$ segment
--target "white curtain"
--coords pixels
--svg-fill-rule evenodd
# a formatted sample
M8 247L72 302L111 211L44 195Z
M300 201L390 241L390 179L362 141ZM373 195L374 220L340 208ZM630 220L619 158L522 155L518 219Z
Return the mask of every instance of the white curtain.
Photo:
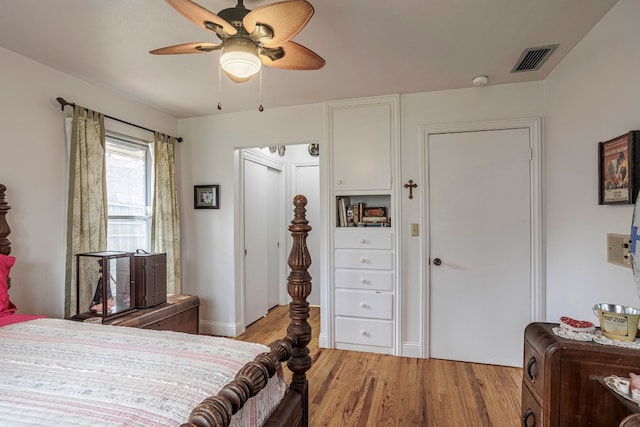
M166 253L167 261L167 292L179 294L181 290L180 249L180 221L175 178L175 138L155 132L154 137L154 178L152 230L153 252Z
M67 243L65 297L65 317L76 314L76 303L78 296L76 292L76 264L75 255L81 253L103 251L107 249L107 209L105 167L105 146L104 115L76 105L74 111L70 144L67 219Z

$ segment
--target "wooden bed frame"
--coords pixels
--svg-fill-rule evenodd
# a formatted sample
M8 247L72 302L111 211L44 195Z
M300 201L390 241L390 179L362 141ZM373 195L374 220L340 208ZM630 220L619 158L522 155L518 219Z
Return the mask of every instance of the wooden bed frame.
M288 391L265 425L269 427L308 426L308 383L306 375L312 364L308 346L311 339L311 327L307 320L309 316L309 306L307 299L311 291L311 278L308 272L311 261L306 243L307 234L311 229L305 217L307 200L303 195L297 195L294 199L294 217L289 227L293 240L293 244L288 260L288 264L292 270L288 277L288 292L292 299L289 308L290 323L285 337L269 345L270 352L261 354L241 368L233 381L223 387L217 395L207 398L194 408L188 420L181 426L186 427L220 427L229 425L232 417L249 399L265 387L269 378L274 375L279 364L286 361L289 369L292 373L292 380ZM8 236L11 231L5 217L10 207L5 199L6 187L0 183L0 253L10 255L11 246Z

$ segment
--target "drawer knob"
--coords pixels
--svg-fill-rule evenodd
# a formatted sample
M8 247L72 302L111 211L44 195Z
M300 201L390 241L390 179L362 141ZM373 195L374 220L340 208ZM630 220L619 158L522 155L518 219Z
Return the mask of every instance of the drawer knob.
M360 260L361 263L363 264L367 263L367 259L365 257L361 257Z
M366 239L364 238L363 237L360 241L361 244L365 244L366 243Z
M522 426L525 427L535 427L536 424L536 420L535 415L532 409L528 408L525 412L522 418Z
M537 361L535 357L536 356L531 356L527 364L526 371L529 378L532 382L534 384L537 376Z
M366 308L364 309L368 308L368 306L365 302L361 302L360 305L361 308Z
M360 333L362 336L366 336L368 335L367 331L363 330L361 330Z
M367 283L367 279L363 278L361 278L360 281L361 284L365 284Z

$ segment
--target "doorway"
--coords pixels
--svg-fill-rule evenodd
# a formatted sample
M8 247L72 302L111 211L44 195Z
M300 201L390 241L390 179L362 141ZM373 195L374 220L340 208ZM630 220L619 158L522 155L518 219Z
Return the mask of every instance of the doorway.
M522 366L523 331L527 324L539 317L542 304L541 297L539 242L539 223L538 162L531 153L539 153L539 141L532 137L532 130L537 131L537 120L525 126L519 122L475 128L471 125L439 131L427 130L423 136L425 176L426 227L428 232L424 246L427 255L425 264L426 294L425 339L428 357L509 366Z
M315 231L308 236L307 245L313 261L309 271L312 276L313 288L308 300L311 305L320 305L320 241L312 236L319 233L320 226L319 185L319 158L317 148L313 151L309 143L283 146L280 150L265 148L249 148L237 150L239 195L236 206L238 210L238 248L236 252L239 275L236 284L238 295L237 302L242 313L242 322L244 327L264 316L272 306L289 303L286 282L289 271L287 262L291 244L291 237L288 230L293 213L292 199L297 194L303 194L308 198L307 217Z

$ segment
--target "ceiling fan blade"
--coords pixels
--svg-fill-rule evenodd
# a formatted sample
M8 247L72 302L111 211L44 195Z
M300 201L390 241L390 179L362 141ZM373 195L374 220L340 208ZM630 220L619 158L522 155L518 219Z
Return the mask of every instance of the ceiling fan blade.
M263 49L260 55L260 59L264 65L280 69L297 70L316 70L322 68L325 64L325 60L321 57L309 49L292 41L288 41L278 48L277 50L283 49L284 55L278 59L272 59L268 54L268 49Z
M266 47L277 47L293 38L307 23L314 13L313 6L305 0L290 0L275 3L260 7L248 13L243 19L243 25L249 34L253 34L256 29L256 26L263 25L269 26L273 33L273 37L269 38L265 37L258 40Z
M208 29L217 33L216 28L223 31L228 35L235 35L237 32L236 28L225 20L214 13L189 0L166 0L170 5L185 17L204 29ZM209 23L215 24L212 26L206 24Z
M242 83L252 79L250 78L254 76L250 76L245 78L239 78L223 70L222 70L227 77L236 83Z
M192 42L194 43L189 43L170 46L165 47L156 49L150 51L151 54L161 55L174 54L182 54L203 53L212 51L220 49L221 45L216 44L207 42Z

